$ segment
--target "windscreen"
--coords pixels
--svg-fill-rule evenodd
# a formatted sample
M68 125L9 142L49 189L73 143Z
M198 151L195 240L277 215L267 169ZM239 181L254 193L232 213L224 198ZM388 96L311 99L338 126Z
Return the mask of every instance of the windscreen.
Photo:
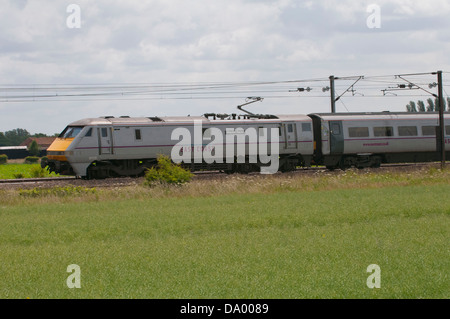
M81 131L84 128L82 127L68 126L59 136L59 138L73 138L77 136Z

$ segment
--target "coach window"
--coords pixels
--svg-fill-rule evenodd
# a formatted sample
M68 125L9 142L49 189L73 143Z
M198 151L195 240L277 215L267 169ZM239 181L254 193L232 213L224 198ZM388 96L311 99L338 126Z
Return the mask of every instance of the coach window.
M450 126L446 126L445 129L446 135L450 135Z
M418 135L418 131L416 126L399 126L398 129L399 136L416 136Z
M374 127L374 136L376 137L391 136L395 135L393 133L393 127Z
M292 124L288 124L288 128L287 126L288 129L288 133L292 133L293 131L293 125Z
M435 136L436 134L436 126L422 126L422 135L425 136Z
M90 129L86 132L85 137L91 137L92 135L92 128L88 128Z
M350 127L349 130L349 137L369 137L369 128L367 127Z
M311 123L302 123L302 131L305 132L310 132L312 130L311 125Z
M135 132L135 138L136 140L140 140L142 139L141 135L141 131L140 129L136 129Z

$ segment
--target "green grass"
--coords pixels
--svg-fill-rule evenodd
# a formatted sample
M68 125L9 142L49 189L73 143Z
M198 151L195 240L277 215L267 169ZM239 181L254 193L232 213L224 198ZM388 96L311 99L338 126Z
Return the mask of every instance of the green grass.
M447 172L435 172L412 176L407 174L382 176L344 174L309 178L309 183L317 183L310 189L295 178L261 179L259 188L252 190L244 177L242 184L233 179L223 182L192 182L190 186L158 189L132 188L99 191L70 198L52 195L42 198L31 198L16 194L18 201L0 201L0 258L2 262L0 269L0 298L448 298L450 294L449 270L450 188ZM66 267L75 263L81 267L81 289L68 289ZM381 289L369 289L366 285L369 264L378 264L381 269ZM210 191L223 190L224 195L202 196L202 186ZM362 186L358 188L352 184L359 180ZM247 184L247 191L240 191ZM13 194L0 193L7 197Z
M59 175L54 173L49 174L47 170L41 169L40 164L4 164L0 166L0 179L9 179L24 178L47 177L55 177Z

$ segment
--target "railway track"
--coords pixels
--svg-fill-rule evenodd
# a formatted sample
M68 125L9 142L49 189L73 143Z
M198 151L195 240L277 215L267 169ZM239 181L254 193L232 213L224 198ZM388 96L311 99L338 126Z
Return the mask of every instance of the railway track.
M0 190L5 189L23 189L40 188L59 187L72 186L95 187L119 187L135 185L142 183L143 178L130 178L126 177L122 178L114 178L99 180L84 180L79 178L71 177L61 177L59 178L38 178L6 180L0 180Z
M113 178L94 180L85 180L74 177L57 177L55 178L35 178L13 179L0 180L0 189L17 189L19 188L26 189L38 187L46 188L44 187L71 186L98 187L121 187L126 186L139 185L143 183L144 177L137 178L127 177ZM437 163L414 163L412 164L387 164L383 165L379 168L368 168L356 171L368 172L404 171L421 169L429 167L439 168L441 166ZM339 174L343 172L338 169L331 172L324 167L311 167L309 168L300 168L294 171L286 173L276 173L279 174L288 174L292 175L305 174L316 174L322 172ZM209 179L217 179L226 178L230 175L217 171L204 171L195 173L194 180ZM241 174L241 176L256 176L261 175L257 172L253 173Z
M50 182L55 181L69 181L77 179L74 177L56 177L54 178L30 178L10 179L0 179L0 184L15 184L28 183L32 183L46 181Z

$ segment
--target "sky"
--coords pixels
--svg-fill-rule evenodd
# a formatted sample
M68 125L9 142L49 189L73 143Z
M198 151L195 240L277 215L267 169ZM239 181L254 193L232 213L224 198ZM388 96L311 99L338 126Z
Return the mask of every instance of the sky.
M428 85L437 81L436 75L431 73L442 69L445 97L450 89L450 0L340 0L297 1L293 0L95 0L0 0L0 132L18 128L25 128L31 133L53 134L62 131L67 124L83 118L105 116L180 116L210 113L237 113L236 106L247 102L249 97L262 97L262 101L248 106L248 110L257 113L284 114L304 114L330 111L329 76L335 75L336 96L342 96L336 103L337 112L404 111L407 101L427 100L437 89ZM400 83L414 84L413 89L397 90ZM300 92L298 88L311 88Z

